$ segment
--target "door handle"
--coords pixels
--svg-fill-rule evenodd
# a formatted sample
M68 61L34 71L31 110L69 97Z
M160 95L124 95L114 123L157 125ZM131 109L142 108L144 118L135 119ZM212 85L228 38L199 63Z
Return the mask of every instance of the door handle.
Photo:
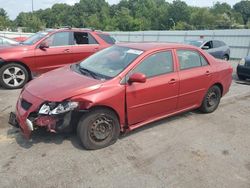
M206 71L205 75L206 74L208 76L210 76L211 72L210 74L210 71Z
M70 49L66 49L62 52L66 52L66 53L70 52Z
M171 84L175 84L176 83L176 79L172 79L167 83Z

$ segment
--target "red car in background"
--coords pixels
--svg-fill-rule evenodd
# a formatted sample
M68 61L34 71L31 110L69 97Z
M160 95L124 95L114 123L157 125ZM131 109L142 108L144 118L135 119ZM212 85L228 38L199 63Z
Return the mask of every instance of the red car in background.
M13 38L15 41L22 42L23 42L29 38L27 37L15 37Z
M26 82L32 78L32 75L40 74L56 68L82 60L100 50L110 46L115 43L114 39L107 34L100 31L96 31L89 29L84 29L65 28L61 29L52 29L36 33L25 41L20 43L20 45L6 47L0 49L0 85L5 88L12 89L20 88L24 86Z
M15 113L10 113L9 123L15 126L20 127L26 138L30 137L31 132L43 127L52 132L59 132L76 128L78 136L83 146L88 149L97 149L105 147L115 142L120 134L120 133L132 130L151 122L189 110L198 108L205 113L211 113L218 107L221 97L227 93L231 84L233 68L225 61L216 59L207 53L196 47L187 45L177 44L129 43L131 44L121 44L112 46L93 55L78 64L68 65L64 67L44 74L28 83L22 91L18 100Z

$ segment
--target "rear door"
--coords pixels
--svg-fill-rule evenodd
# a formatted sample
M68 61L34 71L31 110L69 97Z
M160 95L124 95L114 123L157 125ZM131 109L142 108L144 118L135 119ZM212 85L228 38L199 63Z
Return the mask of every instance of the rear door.
M46 42L49 46L49 48L40 49L39 44L35 50L35 62L38 70L42 73L65 65L73 62L72 60L71 53L70 36L70 32L58 32L53 34L42 42Z
M208 40L207 44L204 44L210 46L210 47L207 51L207 52L216 58L221 58L221 49L218 47L220 47L218 42L213 40L209 41Z
M74 62L77 62L82 60L88 57L96 52L100 50L100 46L96 39L88 32L73 32L73 37L72 56Z
M180 110L200 105L201 102L207 90L210 85L212 79L212 75L210 66L207 60L198 51L194 50L184 49L176 50L177 54L179 67L180 87L178 106L179 111Z
M130 72L130 74L138 72L142 73L146 75L147 79L145 83L137 83L127 84L126 87L127 112L128 116L128 124L131 125L162 115L167 114L176 110L177 104L179 86L179 82L178 75L175 69L172 53L172 51L164 51L155 53L145 58L135 69Z
M212 52L214 57L221 59L222 59L225 52L224 53L225 49L220 41L215 40L211 41L213 42L213 52Z

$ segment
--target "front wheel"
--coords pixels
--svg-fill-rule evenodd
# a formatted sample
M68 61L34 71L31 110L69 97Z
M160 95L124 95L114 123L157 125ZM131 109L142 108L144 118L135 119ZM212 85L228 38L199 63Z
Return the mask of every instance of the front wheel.
M105 109L95 109L84 115L83 116L80 120L78 124L77 131L78 138L79 138L84 148L93 150L96 149L100 149L108 146L116 142L120 133L120 127L118 119L116 115L113 111Z
M5 88L8 89L15 89L22 88L28 81L28 73L24 66L21 65L16 63L7 63L0 68L0 85Z
M200 108L200 112L201 111L204 113L210 113L214 112L217 108L220 102L221 97L222 93L221 95L221 89L216 85L215 85L210 88L209 89L206 94L203 100L202 104Z

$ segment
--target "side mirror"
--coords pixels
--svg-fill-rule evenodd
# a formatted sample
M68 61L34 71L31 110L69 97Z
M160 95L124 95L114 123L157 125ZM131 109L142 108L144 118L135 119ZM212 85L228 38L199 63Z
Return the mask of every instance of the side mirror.
M204 50L208 50L209 48L209 46L203 46L202 49Z
M145 83L146 81L146 76L144 74L140 73L135 73L131 75L128 80L128 83L132 84L134 82L141 83Z
M42 43L41 41L39 48L43 50L43 49L48 48L49 48L49 46L47 42L43 41Z

